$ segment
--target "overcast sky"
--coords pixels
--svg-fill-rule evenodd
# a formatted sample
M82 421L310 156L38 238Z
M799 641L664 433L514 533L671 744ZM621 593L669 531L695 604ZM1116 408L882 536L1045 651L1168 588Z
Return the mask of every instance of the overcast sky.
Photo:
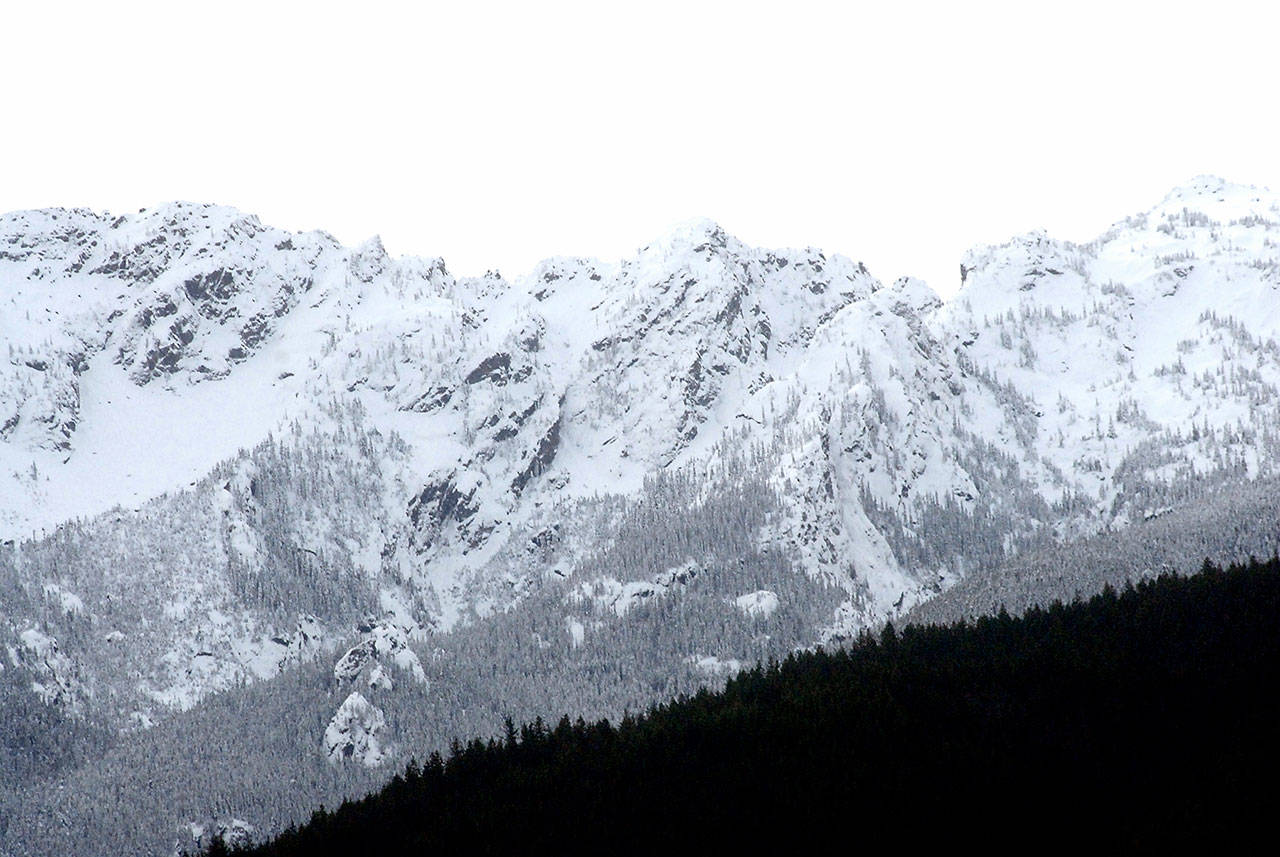
M175 199L231 204L285 229L323 228L350 244L379 233L392 254L442 255L455 274L522 273L543 256L568 254L618 258L692 216L710 217L749 243L767 246L813 245L863 260L881 280L913 273L948 295L958 286L958 263L965 248L1040 227L1069 240L1088 240L1115 220L1153 205L1173 186L1203 172L1280 189L1277 17L1264 3L1053 3L876 3L866 12L850 5L789 2L481 3L433 4L220 2L205 3L9 3L0 26L0 210L62 205L125 211Z

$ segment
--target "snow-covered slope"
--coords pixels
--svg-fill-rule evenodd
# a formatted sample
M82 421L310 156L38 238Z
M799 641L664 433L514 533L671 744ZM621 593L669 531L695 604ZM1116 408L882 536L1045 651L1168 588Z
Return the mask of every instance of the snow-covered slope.
M947 323L976 337L966 353L978 368L1016 389L1030 404L1035 422L1027 422L1028 447L1045 465L1065 475L1068 488L1095 502L1103 519L1131 520L1156 511L1146 499L1153 483L1175 483L1223 470L1255 477L1276 467L1275 400L1280 374L1276 337L1280 334L1280 205L1275 194L1201 177L1173 192L1150 212L1124 221L1090 244L1075 247L1037 234L969 254L965 264L970 283L945 310Z
M756 529L757 545L842 592L842 606L812 635L837 638L917 604L969 573L1021 549L1154 516L1202 483L1275 472L1280 310L1280 200L1269 192L1202 177L1084 246L1033 234L967 254L959 296L945 303L915 279L883 285L856 262L816 251L750 249L708 221L690 223L617 263L552 258L521 279L453 277L440 260L390 259L376 239L351 250L322 233L286 234L230 209L179 203L122 217L59 209L0 216L0 457L0 555L18 586L0 611L11 654L60 673L37 681L56 698L143 725L163 709L190 707L205 693L350 644L357 625L407 640L486 618L559 578L625 600L653 587L667 567L638 569L634 580L575 575L624 539L610 498L644 496L656 475L685 473L711 490L745 468L763 479L777 506ZM565 602L566 634L580 641L591 627ZM400 680L379 663L377 680Z

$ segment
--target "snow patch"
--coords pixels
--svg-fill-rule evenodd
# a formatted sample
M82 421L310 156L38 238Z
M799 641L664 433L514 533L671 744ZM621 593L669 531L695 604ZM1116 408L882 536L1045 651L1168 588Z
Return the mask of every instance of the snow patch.
M743 662L737 659L731 658L723 659L715 655L707 656L692 655L687 659L697 671L711 677L720 678L735 674L741 671L743 667Z
M86 611L83 600L76 594L55 583L46 583L43 588L44 596L48 599L56 601L64 614L74 616L84 615Z
M754 619L765 619L772 615L777 609L779 605L779 598L774 592L767 590L760 590L737 597L734 601L738 608L747 616Z
M575 648L580 646L584 643L586 630L584 623L573 617L567 617L565 622L567 632L570 638L571 646Z

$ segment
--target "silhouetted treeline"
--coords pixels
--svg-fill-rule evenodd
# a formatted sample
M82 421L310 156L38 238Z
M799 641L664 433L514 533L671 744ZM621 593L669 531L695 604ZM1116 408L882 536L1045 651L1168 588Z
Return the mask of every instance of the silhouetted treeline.
M616 722L509 725L506 737L456 746L450 756L412 765L380 793L313 816L309 823L247 853L258 855L529 853L686 853L787 842L781 853L802 853L835 837L846 848L931 846L1035 851L1069 845L1133 849L1215 847L1263 832L1274 809L1280 726L1274 692L1280 643L1280 560L1221 570L1208 564L1193 578L1162 577L1119 593L1109 590L1086 602L946 627L913 627L862 638L846 650L798 654L739 675L720 693L703 692Z

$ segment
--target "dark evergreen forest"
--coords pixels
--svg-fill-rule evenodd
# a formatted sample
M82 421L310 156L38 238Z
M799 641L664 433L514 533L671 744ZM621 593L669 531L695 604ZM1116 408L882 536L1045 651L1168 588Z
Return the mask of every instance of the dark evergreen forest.
M455 744L450 755L413 763L378 794L315 813L308 824L243 852L264 857L371 854L716 853L732 848L799 853L835 841L842 851L937 846L953 850L1057 850L1065 846L1134 850L1214 848L1266 834L1274 810L1280 737L1275 685L1280 657L1280 559L1221 569L1207 562L1192 578L1165 576L1075 603L945 626L909 627L861 637L842 650L805 652L745 671L719 692L701 692L617 721L510 724L504 736Z

